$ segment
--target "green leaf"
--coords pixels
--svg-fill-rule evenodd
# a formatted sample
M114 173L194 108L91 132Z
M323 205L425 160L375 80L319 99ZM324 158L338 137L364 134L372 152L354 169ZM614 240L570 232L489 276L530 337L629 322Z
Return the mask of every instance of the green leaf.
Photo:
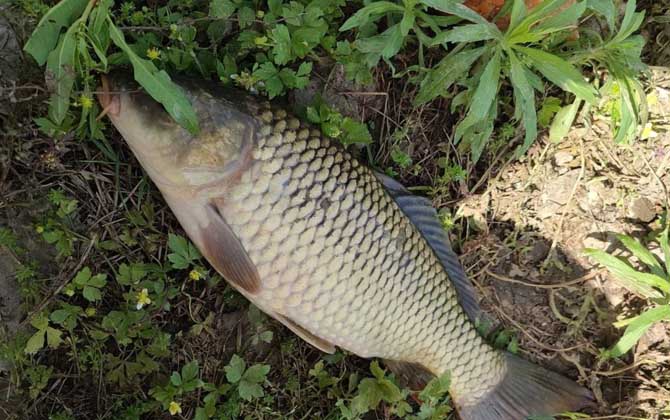
M399 52L403 45L403 41L405 37L403 35L399 25L395 25L387 29L382 35L387 35L387 41L381 51L381 56L388 59L394 56Z
M667 275L655 256L636 239L626 235L618 234L617 237L630 252L650 269L652 273L662 278L668 277Z
M582 103L582 99L576 98L572 104L562 107L556 114L550 128L549 135L550 141L557 142L566 137L577 115L577 113Z
M527 8L524 0L513 0L512 10L508 30L512 30L517 27L520 22L527 16Z
M126 42L123 34L109 18L109 27L111 39L128 57L134 69L134 76L137 81L147 92L153 98L164 106L166 110L178 124L187 129L193 136L199 132L199 128L197 116L192 106L180 87L173 82L164 70L159 71L151 61L140 58L129 46Z
M564 90L572 93L591 104L597 103L597 92L591 85L584 81L582 74L571 64L565 60L555 55L533 48L529 48L518 46L514 46L515 49L521 52L530 59L534 67L544 75L549 80Z
M248 368L243 375L243 379L249 382L254 383L261 383L265 381L266 376L270 370L270 366L263 364L257 364Z
M523 125L525 130L525 138L524 142L516 151L516 156L519 157L527 151L535 140L537 136L537 117L535 105L535 95L534 90L527 78L525 69L523 65L513 52L510 50L508 54L510 61L510 74L514 93L516 110L515 114L517 118L521 116Z
M341 125L343 133L339 140L346 146L352 144L359 144L363 145L372 143L372 137L366 124L355 120L349 117L345 117Z
M538 123L540 127L544 128L548 127L551 123L553 118L556 114L562 108L560 99L552 96L550 96L545 98L538 113Z
M450 87L469 70L474 62L486 51L485 47L478 48L461 51L455 54L448 55L439 62L428 74L421 83L419 92L414 101L415 105L419 105L427 102L441 95L445 95Z
M422 392L418 395L422 401L435 401L440 399L448 393L450 384L450 375L446 373L438 377L433 378L424 388Z
M620 259L600 250L590 249L586 249L585 254L607 268L625 288L634 293L636 293L648 298L663 298L662 294L658 292L655 288L656 287L667 292L668 286L667 281L652 274L638 272L631 267L628 263Z
M473 42L492 39L498 39L501 37L501 33L496 27L489 24L465 24L448 31L444 31L436 35L433 39L432 45L437 45L446 43Z
M476 23L493 25L473 10L462 4L462 1L450 0L420 0L420 3L445 13L457 16L463 19Z
M533 28L533 32L546 35L555 32L577 27L580 18L584 13L586 9L586 1L580 1L582 2L577 2L565 9L551 16L542 22L536 27Z
M226 378L229 383L236 383L240 381L245 370L246 366L245 362L241 357L236 354L234 354L231 359L230 363L224 367L226 374Z
M106 274L99 274L90 278L87 283L88 285L100 288L104 287L106 284Z
M47 327L46 332L46 340L49 347L53 349L57 348L61 343L62 342L62 338L61 337L62 333L61 331L51 327Z
M28 354L34 354L44 347L45 341L45 330L39 330L29 338L27 342L25 347L24 352Z
M73 280L73 283L79 286L83 286L86 285L91 277L91 271L89 267L85 267L79 271L76 275Z
M182 382L182 378L180 374L177 372L173 372L170 378L170 382L175 386L181 386Z
M237 7L231 0L211 0L209 7L209 16L215 18L227 18L233 15Z
M40 66L44 64L50 52L54 49L58 42L61 28L70 26L83 12L90 0L62 0L54 6L45 14L37 25L30 38L24 47L25 51L32 55Z
M182 367L181 373L182 381L187 382L197 378L199 370L198 360L195 359Z
M537 24L541 20L549 16L559 8L565 4L566 0L546 0L541 2L529 13L521 20L517 26L513 28L509 28L505 36L508 41L513 44L518 42L529 34L533 26Z
M669 239L670 225L667 225L665 229L661 233L658 240L661 248L664 254L666 272L670 273L670 241Z
M640 315L634 318L628 325L622 337L613 348L607 353L614 357L618 357L629 351L638 341L647 330L656 322L666 319L670 319L670 305L665 305L652 308Z
M57 124L61 124L65 118L70 105L70 97L76 76L74 64L76 49L76 37L77 25L72 25L62 37L56 48L48 55L47 66L47 71L49 75L53 80L55 84L55 88L50 98L49 109L49 117Z
M385 14L394 11L404 13L404 8L394 3L387 1L376 1L358 10L355 14L345 21L343 25L339 29L340 32L363 26L377 19Z
M238 386L238 392L241 398L245 400L250 401L257 398L263 397L264 394L263 389L259 384L246 381L247 380L241 380Z
M401 21L399 25L401 34L404 37L406 37L411 29L414 25L416 16L414 14L411 10L406 10Z
M95 287L87 286L85 286L82 291L83 297L87 300L91 302L94 302L102 299L101 293L99 289Z
M617 12L616 7L613 0L587 0L587 7L592 10L604 16L611 31L614 31L616 26L616 20Z
M471 101L468 113L464 120L460 122L456 130L455 137L456 143L460 140L467 129L486 120L492 106L495 102L498 88L500 73L500 63L501 59L499 50L496 50L491 59L485 67Z
M271 34L274 44L273 50L274 62L279 65L284 65L291 61L292 58L291 53L291 37L288 28L284 25L281 24L272 29Z
M624 16L619 31L616 36L609 42L613 44L619 43L629 37L634 32L638 30L644 21L645 12L635 13L636 7L636 0L629 0L626 6Z

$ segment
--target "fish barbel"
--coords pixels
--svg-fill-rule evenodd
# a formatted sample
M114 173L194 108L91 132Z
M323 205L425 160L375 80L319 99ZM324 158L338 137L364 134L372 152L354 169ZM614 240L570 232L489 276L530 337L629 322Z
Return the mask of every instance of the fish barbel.
M397 370L418 375L426 371L435 375L450 374L450 394L462 418L470 420L518 420L532 414L551 414L583 407L590 399L590 392L569 379L489 346L477 332L473 322L479 311L474 291L448 241L429 200L411 194L402 185L360 163L353 155L314 127L264 100L210 83L183 80L178 83L192 103L200 121L201 132L193 136L175 123L159 103L117 77L111 83L112 95L104 94L100 98L113 122L178 219L184 230L214 268L233 286L258 307L320 350L332 353L337 346L363 357L381 357Z

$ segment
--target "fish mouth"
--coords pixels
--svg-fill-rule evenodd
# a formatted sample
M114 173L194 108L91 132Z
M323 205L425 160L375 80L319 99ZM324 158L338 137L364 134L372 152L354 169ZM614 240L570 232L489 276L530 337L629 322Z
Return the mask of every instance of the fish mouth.
M119 92L112 91L110 78L106 75L101 75L101 87L97 95L98 100L103 109L99 116L97 118L98 120L107 115L111 117L116 117L120 114L121 108L121 104Z

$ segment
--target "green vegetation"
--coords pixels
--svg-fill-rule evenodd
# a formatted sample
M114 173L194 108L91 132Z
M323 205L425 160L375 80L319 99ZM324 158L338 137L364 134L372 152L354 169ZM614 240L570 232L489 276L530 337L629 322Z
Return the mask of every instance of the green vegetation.
M417 0L360 2L340 0L234 0L143 2L100 0L64 0L48 5L40 0L21 0L16 3L39 21L25 49L45 69L51 93L47 114L35 122L45 134L60 140L73 133L78 140L92 140L120 175L120 158L107 139L110 134L95 97L100 75L117 68L132 68L135 79L187 130L198 132L197 116L169 75L182 74L209 79L274 98L302 88L333 63L341 64L348 79L360 84L373 84L379 74L405 80L416 92L411 101L417 107L446 103L455 121L453 142L476 163L512 141L518 157L526 152L543 128L557 141L564 137L580 111L600 110L609 115L617 143L632 142L645 124L645 96L640 85L642 37L635 35L644 18L632 0L621 10L612 0L584 0L558 12L566 1L550 0L529 11L521 0L509 1L492 23L456 1ZM296 337L278 333L264 315L227 287L217 308L207 306L201 297L204 287L222 282L186 237L171 233L165 239L144 180L138 184L138 202L118 205L119 235L82 231L83 203L59 189L50 190L46 211L34 221L34 237L51 247L59 263L72 270L58 274L66 280L58 290L41 275L39 263L25 256L12 230L0 227L0 243L20 258L17 276L30 330L0 344L0 358L11 363L13 384L29 406L42 401L55 381L74 375L87 385L104 383L111 391L104 405L108 418L132 419L170 415L197 418L282 418L280 410L309 395L328 404L300 414L356 420L376 410L404 419L444 419L453 413L447 393L449 377L436 378L418 395L404 389L395 376L374 362L352 372L343 367L341 353L301 362L309 366L301 373L282 372L278 360L296 352ZM609 255L591 251L591 255L633 285L632 290L650 299L654 305L639 316L617 324L627 329L620 343L608 353L612 356L624 355L652 323L668 317L668 231L657 236L665 255L665 268L640 245L622 237L622 241L652 273L642 273ZM373 147L379 124L343 115L320 99L299 112L342 144ZM242 310L251 327L251 339L230 349L219 365L195 352L201 340L213 346L218 314ZM398 170L416 173L420 165L404 147L409 138L409 124L392 131L389 174L396 175ZM468 176L461 161L439 157L439 175L429 192L439 196ZM518 340L506 329L489 337L497 348L518 351ZM48 415L61 419L77 417L66 403L51 402ZM271 361L252 350L275 341L282 353ZM452 214L440 212L446 230L455 226ZM511 22L504 30L497 25L506 16ZM71 262L89 252L80 267ZM495 128L499 133L495 143L490 141Z
M46 12L25 48L55 81L47 119L41 119L40 126L51 133L64 133L76 127L81 136L103 139L100 123L95 117L100 111L93 98L99 74L129 64L137 81L182 125L193 133L198 130L197 118L186 98L170 79L169 73L188 73L267 94L270 99L306 86L315 67L324 59L343 64L347 77L361 83L372 82L372 72L383 59L396 78L405 76L420 87L414 101L417 106L443 96L450 100L452 112L465 114L454 131L454 143L471 152L474 161L481 157L499 119L500 107L514 106L513 121L519 122L525 134L516 152L520 157L537 138L538 127L546 127L553 114L552 139L563 138L582 105L598 106L603 96L615 131L615 142L631 142L646 124L645 97L637 76L646 68L640 60L643 38L634 34L643 22L644 14L635 12L636 0L629 1L621 18L614 1L579 1L562 10L566 0L549 0L528 11L523 0L508 1L498 17L509 17L509 25L504 31L457 1L407 0L400 3L385 1L370 2L345 19L351 8L345 1L269 1L265 4L247 0L213 0L206 6L199 2L171 2L161 7L140 6L130 2L64 0ZM368 144L372 140L365 126L318 104L308 112L309 119L346 144ZM559 109L560 99L537 104L536 96L561 90L574 96L572 104ZM395 56L406 56L409 48L417 50L403 71L396 71ZM603 69L609 76L599 92L593 84L599 84Z
M620 281L621 285L629 291L648 300L651 304L639 315L622 320L614 324L618 328L625 328L624 334L614 347L604 352L604 357L620 357L629 351L652 325L663 320L670 320L670 243L669 239L670 225L666 222L665 227L662 231L654 233L652 237L662 255L658 256L636 239L626 235L617 235L618 239L630 254L629 258L619 258L602 251L593 249L587 249L586 254L605 267ZM634 260L638 265L643 263L647 270L635 269Z

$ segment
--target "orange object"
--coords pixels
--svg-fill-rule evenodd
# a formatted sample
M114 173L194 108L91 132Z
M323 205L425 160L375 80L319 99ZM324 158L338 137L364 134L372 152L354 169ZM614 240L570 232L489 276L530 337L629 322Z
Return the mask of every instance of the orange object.
M489 20L493 19L503 6L506 0L465 0L464 5L474 10L484 17ZM509 23L509 16L504 16L495 23L502 29L506 28ZM542 2L544 0L525 0L525 4L529 10L532 9ZM562 10L574 4L574 0L566 0L564 5L559 9Z

